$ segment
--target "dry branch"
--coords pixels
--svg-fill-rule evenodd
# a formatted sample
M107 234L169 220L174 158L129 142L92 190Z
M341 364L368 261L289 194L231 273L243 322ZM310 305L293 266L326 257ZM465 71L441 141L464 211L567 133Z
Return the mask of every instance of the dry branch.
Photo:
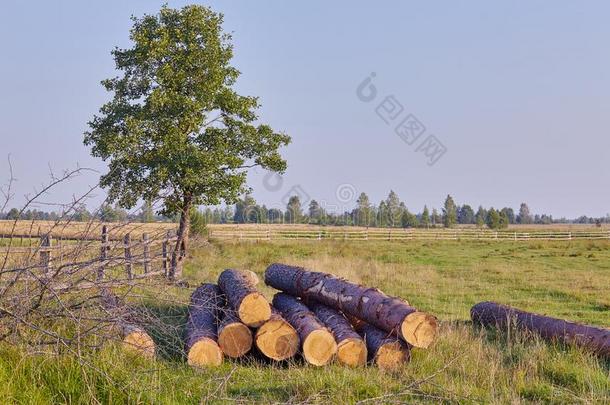
M278 264L273 264L265 271L265 280L266 284L292 295L298 296L310 301L316 301L363 320L387 332L395 332L408 343L414 346L425 348L429 346L435 338L437 333L437 321L435 317L412 307L406 302L398 298L390 297L377 289L364 287L326 273L310 271L300 267Z
M318 366L325 365L331 361L337 350L337 345L331 332L323 325L309 308L297 298L283 293L279 293L274 296L273 301L274 306L296 330L302 343L301 349L305 360L311 364Z
M252 271L243 271L231 269L227 269L222 272L218 279L218 285L224 293L231 308L235 310L241 321L248 326L253 327L257 327L261 325L271 317L271 308L269 303L266 299L255 287L258 282L258 278Z
M580 324L524 311L505 305L493 302L481 302L471 308L471 317L474 323L504 329L514 326L520 329L536 333L548 341L557 341L586 348L597 354L610 358L610 330L602 328Z

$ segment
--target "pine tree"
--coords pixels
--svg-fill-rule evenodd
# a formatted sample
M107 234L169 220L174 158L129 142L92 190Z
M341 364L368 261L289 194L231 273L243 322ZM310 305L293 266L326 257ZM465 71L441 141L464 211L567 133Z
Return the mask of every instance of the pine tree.
M451 196L447 195L444 205L443 212L443 222L444 226L448 228L452 227L456 224L457 220L456 204Z

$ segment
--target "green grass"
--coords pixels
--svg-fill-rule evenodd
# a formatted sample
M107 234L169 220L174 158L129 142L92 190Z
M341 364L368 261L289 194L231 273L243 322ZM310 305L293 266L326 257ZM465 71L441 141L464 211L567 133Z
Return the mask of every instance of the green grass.
M194 403L219 401L350 403L368 399L372 402L551 403L610 403L610 363L575 348L549 344L537 338L516 334L508 336L472 327L468 311L474 303L485 300L495 300L528 310L610 328L610 243L606 241L550 242L345 242L289 241L282 243L222 243L193 248L184 274L191 284L214 280L225 267L248 268L261 275L268 264L276 261L301 265L338 274L352 280L379 287L388 294L404 297L413 305L437 315L442 322L439 339L429 350L414 350L411 363L399 374L383 373L374 368L349 369L335 365L317 369L297 361L275 365L252 359L239 362L227 361L218 369L194 370L185 365L180 346L180 325L184 323L185 307L179 304L168 305L152 296L147 305L159 320L150 330L160 345L160 358L155 361L140 359L109 344L101 351L87 352L80 358L70 354L53 355L28 352L24 349L0 344L0 398L9 403ZM262 290L270 298L274 292L263 285ZM186 300L189 291L179 291L178 295Z

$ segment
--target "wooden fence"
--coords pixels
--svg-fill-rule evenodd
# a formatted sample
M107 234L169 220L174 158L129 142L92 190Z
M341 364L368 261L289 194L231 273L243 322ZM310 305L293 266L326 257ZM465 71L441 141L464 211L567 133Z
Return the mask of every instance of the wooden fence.
M322 227L316 229L280 228L282 227L257 228L247 227L249 228L215 229L209 229L209 238L213 240L257 241L286 240L345 240L376 241L443 240L492 240L503 241L560 240L583 240L610 239L610 231L596 231L592 230L574 231L531 231L523 232L507 230L496 231L487 229L439 229L389 228L351 229L347 227L340 229L334 228L330 229Z
M77 267L81 270L88 268L95 270L96 280L103 280L109 270L115 271L119 267L124 268L125 279L129 280L157 275L163 275L170 278L170 262L176 240L175 231L166 231L158 235L152 235L146 232L142 233L140 237L134 238L131 232L124 234L123 237L111 236L107 225L102 225L100 235L97 239L90 236L81 238L67 238L63 237L55 239L51 233L40 235L21 235L0 234L0 256L15 257L22 256L22 260L17 263L27 263L26 269L38 268L40 276L51 275L58 267L64 270L70 267Z

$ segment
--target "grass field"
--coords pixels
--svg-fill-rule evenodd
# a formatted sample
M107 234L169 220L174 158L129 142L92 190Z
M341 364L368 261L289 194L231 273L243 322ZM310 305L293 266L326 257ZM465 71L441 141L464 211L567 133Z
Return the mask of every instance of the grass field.
M185 276L191 284L214 280L222 269L229 267L250 269L261 275L267 265L275 261L307 266L380 288L389 294L404 297L413 305L437 315L442 322L439 340L428 350L414 350L411 363L399 374L383 373L374 368L348 369L334 365L323 368L307 366L296 360L288 364L272 365L253 360L226 363L218 369L191 370L181 358L178 345L162 344L160 360L153 361L136 358L111 345L98 352L82 354L80 359L72 354L53 356L28 352L20 348L0 344L0 396L4 402L43 403L197 403L210 401L351 403L363 400L378 402L514 403L525 402L568 403L610 403L610 363L574 348L553 345L517 333L506 337L472 327L468 311L474 303L484 300L495 300L525 309L610 328L610 241L548 242L379 242L298 241L265 243L218 243L195 246L185 268ZM185 305L165 303L152 297L148 304L168 323L179 325L184 323ZM174 292L183 300L188 299L188 289ZM172 329L174 336L166 341L178 342L180 331ZM274 291L262 286L269 299ZM159 338L168 332L152 331Z

